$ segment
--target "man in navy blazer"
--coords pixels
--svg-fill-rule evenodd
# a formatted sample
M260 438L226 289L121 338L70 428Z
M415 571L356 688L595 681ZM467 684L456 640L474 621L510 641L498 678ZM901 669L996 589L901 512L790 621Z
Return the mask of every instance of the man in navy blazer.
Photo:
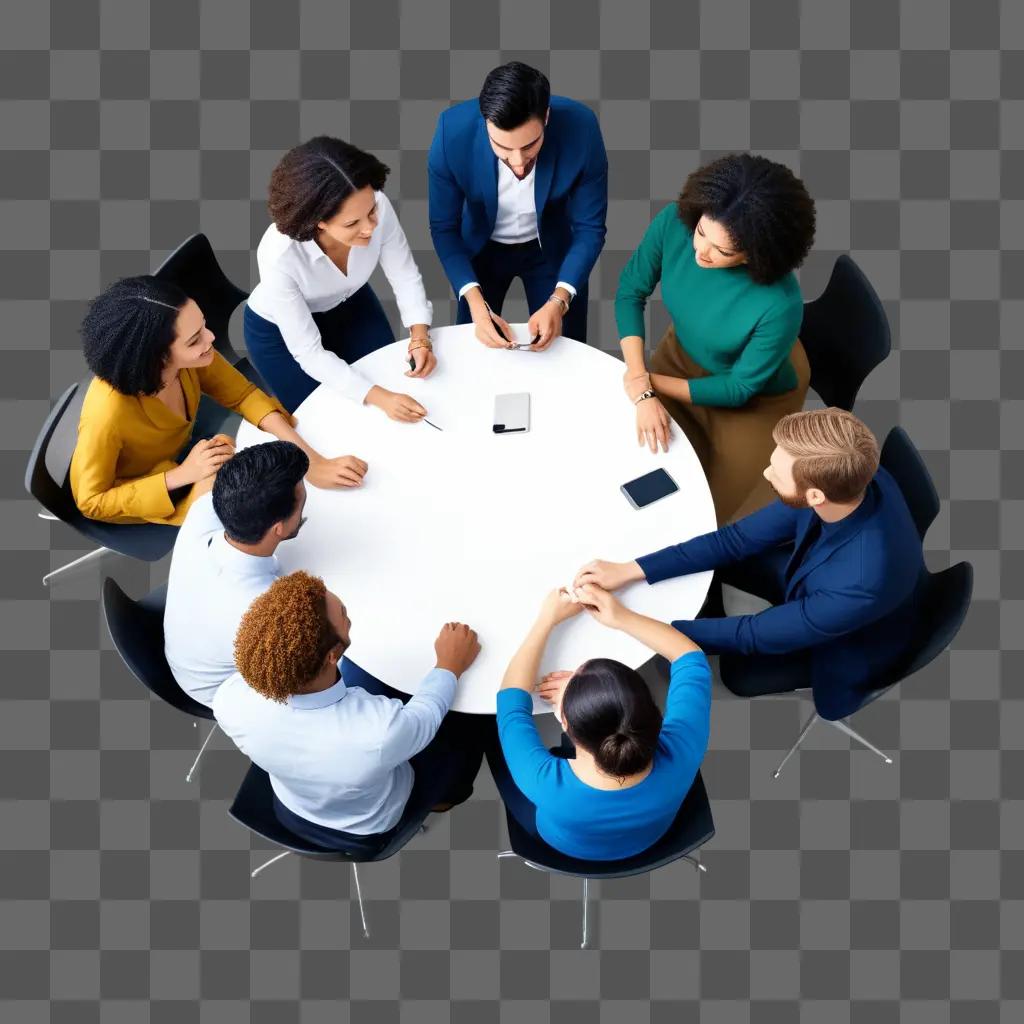
M458 323L474 322L478 339L492 347L515 347L512 332L500 314L509 286L517 276L523 281L531 317L528 330L538 349L546 348L559 334L586 341L588 279L605 241L607 203L607 157L596 115L581 103L552 95L546 75L524 64L512 61L489 72L478 100L462 102L441 113L428 157L430 231L436 251L459 301Z
M811 686L818 714L827 720L841 719L859 708L868 692L884 682L887 673L898 667L921 632L915 597L926 576L921 542L898 484L879 464L879 445L870 430L850 413L832 408L795 413L781 419L773 434L777 446L764 475L780 497L771 505L733 524L627 563L594 562L583 568L576 580L614 589L633 579L651 583L686 574L721 568L723 581L772 602L773 607L756 614L699 618L671 623L709 653L719 653L722 681L737 695L752 696Z

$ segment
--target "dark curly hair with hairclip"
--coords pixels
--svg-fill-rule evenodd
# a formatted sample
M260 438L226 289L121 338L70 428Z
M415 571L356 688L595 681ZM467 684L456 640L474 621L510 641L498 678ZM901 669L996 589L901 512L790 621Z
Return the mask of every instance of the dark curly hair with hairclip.
M132 396L157 394L161 386L161 374L175 336L177 315L189 300L187 294L178 286L149 275L120 279L92 301L80 329L85 360L92 373L122 394Z
M368 186L377 191L382 190L390 170L381 161L347 142L328 136L317 136L287 152L272 172L269 189L268 206L272 220L281 233L297 241L309 241L316 237L318 223L332 218L350 195Z
M813 244L816 218L814 202L801 180L785 165L751 154L732 154L720 158L690 174L677 201L679 219L693 231L703 215L722 225L729 234L737 250L745 254L747 268L752 279L759 284L772 284L802 265Z

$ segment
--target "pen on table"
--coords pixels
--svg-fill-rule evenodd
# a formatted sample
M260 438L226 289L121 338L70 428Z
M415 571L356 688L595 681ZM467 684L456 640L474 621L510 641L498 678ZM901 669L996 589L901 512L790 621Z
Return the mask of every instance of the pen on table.
M424 417L422 421L435 429L443 432L441 428L429 420Z

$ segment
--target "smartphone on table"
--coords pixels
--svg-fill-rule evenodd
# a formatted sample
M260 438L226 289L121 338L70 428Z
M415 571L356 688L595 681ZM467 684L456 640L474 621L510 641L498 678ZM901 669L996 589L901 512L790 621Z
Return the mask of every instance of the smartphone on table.
M622 485L620 489L634 509L640 509L671 494L680 488L665 469L660 468Z

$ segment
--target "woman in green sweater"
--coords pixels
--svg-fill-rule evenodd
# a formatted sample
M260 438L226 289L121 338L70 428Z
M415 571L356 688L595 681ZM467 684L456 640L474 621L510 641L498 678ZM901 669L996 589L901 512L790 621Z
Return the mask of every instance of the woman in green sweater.
M621 275L615 303L616 318L627 369L623 379L626 393L635 406L638 442L667 451L672 417L691 441L707 475L720 525L767 505L774 495L762 475L773 448L772 431L779 418L802 409L811 372L798 337L803 311L802 295L794 273L812 246L815 224L814 204L802 182L786 167L759 156L740 154L723 157L689 175L677 204L664 209L654 220ZM652 355L649 371L644 358L644 307L660 279L663 300L673 322Z

